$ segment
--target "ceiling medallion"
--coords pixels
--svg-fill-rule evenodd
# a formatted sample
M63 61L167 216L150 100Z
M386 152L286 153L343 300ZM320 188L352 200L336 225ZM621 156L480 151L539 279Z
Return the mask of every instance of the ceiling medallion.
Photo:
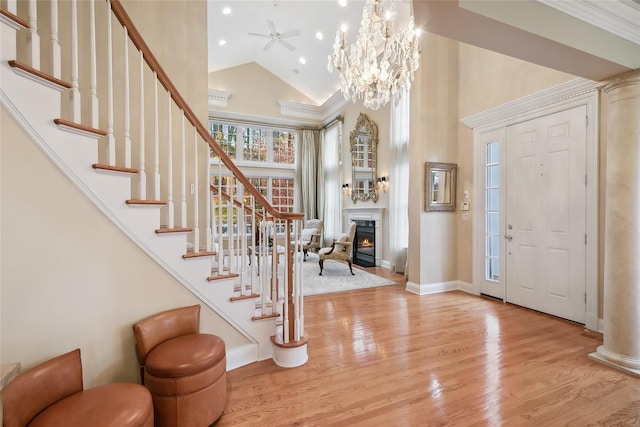
M361 98L365 107L375 110L388 103L392 96L405 87L409 91L415 70L419 67L420 50L419 43L420 30L415 28L413 15L411 16L406 31L395 31L396 14L392 1L389 10L385 11L380 0L367 0L363 12L361 24L356 41L348 49L346 43L346 28L339 29L336 33L333 55L329 55L328 70L332 73L334 68L339 71L342 91L345 99L355 101Z

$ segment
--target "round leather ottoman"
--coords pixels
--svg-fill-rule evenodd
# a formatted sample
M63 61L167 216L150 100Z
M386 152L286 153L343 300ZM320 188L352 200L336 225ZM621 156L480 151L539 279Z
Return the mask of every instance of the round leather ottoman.
M226 381L226 357L224 340L214 335L194 333L169 339L154 347L147 356L144 367L144 383L152 395L155 417L155 426L160 427L207 427L217 420L226 407L227 386Z

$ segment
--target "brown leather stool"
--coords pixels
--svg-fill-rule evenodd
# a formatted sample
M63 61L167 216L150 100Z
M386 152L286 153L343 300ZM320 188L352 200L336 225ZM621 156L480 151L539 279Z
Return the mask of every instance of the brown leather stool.
M152 427L154 423L152 400L149 391L140 385L131 383L115 383L83 390L82 370L80 350L76 349L70 352L44 362L18 375L2 392L3 408L3 427L37 427L54 426L77 427Z
M137 343L138 356L142 369L142 381L152 394L156 427L208 427L218 419L226 407L227 397L225 344L222 339L214 335L199 333L200 313L200 305L195 305L161 312L146 318L135 324L133 328Z

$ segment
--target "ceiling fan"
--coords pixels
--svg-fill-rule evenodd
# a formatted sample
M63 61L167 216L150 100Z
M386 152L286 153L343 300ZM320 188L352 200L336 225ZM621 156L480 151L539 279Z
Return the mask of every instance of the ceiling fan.
M282 33L278 32L272 20L266 20L269 30L269 34L253 33L248 33L248 35L268 38L272 39L264 46L263 50L266 51L270 50L273 45L278 42L289 50L294 51L297 47L282 39L295 36L300 35L300 30L296 29Z

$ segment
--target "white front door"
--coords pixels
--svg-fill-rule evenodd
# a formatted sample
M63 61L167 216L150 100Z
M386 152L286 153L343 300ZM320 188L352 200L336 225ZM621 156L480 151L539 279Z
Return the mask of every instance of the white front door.
M586 253L586 106L581 106L507 127L506 166L506 205L504 233L505 268L506 272L506 301L582 323L585 321Z

